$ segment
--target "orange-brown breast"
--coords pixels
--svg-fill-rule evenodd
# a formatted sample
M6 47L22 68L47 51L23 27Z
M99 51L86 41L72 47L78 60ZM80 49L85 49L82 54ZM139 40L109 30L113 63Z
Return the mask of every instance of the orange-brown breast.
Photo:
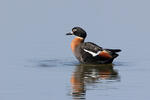
M83 43L84 39L82 38L77 37L73 39L71 43L71 48L73 53L74 52L76 47L81 43Z

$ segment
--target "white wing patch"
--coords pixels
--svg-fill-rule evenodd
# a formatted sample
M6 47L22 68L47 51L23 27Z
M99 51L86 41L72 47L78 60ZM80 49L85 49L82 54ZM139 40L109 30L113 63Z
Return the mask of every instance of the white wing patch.
M89 53L94 57L98 55L100 55L98 54L102 51L99 51L96 53L93 52L88 50L84 49L84 51Z

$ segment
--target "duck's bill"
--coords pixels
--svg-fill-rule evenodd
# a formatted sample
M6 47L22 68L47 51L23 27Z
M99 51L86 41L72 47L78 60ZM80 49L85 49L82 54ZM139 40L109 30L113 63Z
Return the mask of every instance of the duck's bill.
M65 34L67 35L73 35L73 33L71 32L67 33Z

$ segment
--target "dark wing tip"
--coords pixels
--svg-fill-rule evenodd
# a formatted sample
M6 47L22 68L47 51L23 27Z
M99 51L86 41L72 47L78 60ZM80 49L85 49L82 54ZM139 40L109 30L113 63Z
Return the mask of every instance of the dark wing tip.
M121 52L123 50L119 49L104 49L112 52Z

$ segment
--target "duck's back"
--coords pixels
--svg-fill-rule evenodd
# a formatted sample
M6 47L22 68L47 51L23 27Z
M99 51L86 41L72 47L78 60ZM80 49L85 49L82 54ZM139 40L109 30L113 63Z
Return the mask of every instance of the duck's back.
M120 50L118 49L104 49L101 47L91 42L84 42L77 46L74 53L77 59L82 63L102 63L100 64L105 63L112 63L113 59L117 57L118 55L115 50Z

